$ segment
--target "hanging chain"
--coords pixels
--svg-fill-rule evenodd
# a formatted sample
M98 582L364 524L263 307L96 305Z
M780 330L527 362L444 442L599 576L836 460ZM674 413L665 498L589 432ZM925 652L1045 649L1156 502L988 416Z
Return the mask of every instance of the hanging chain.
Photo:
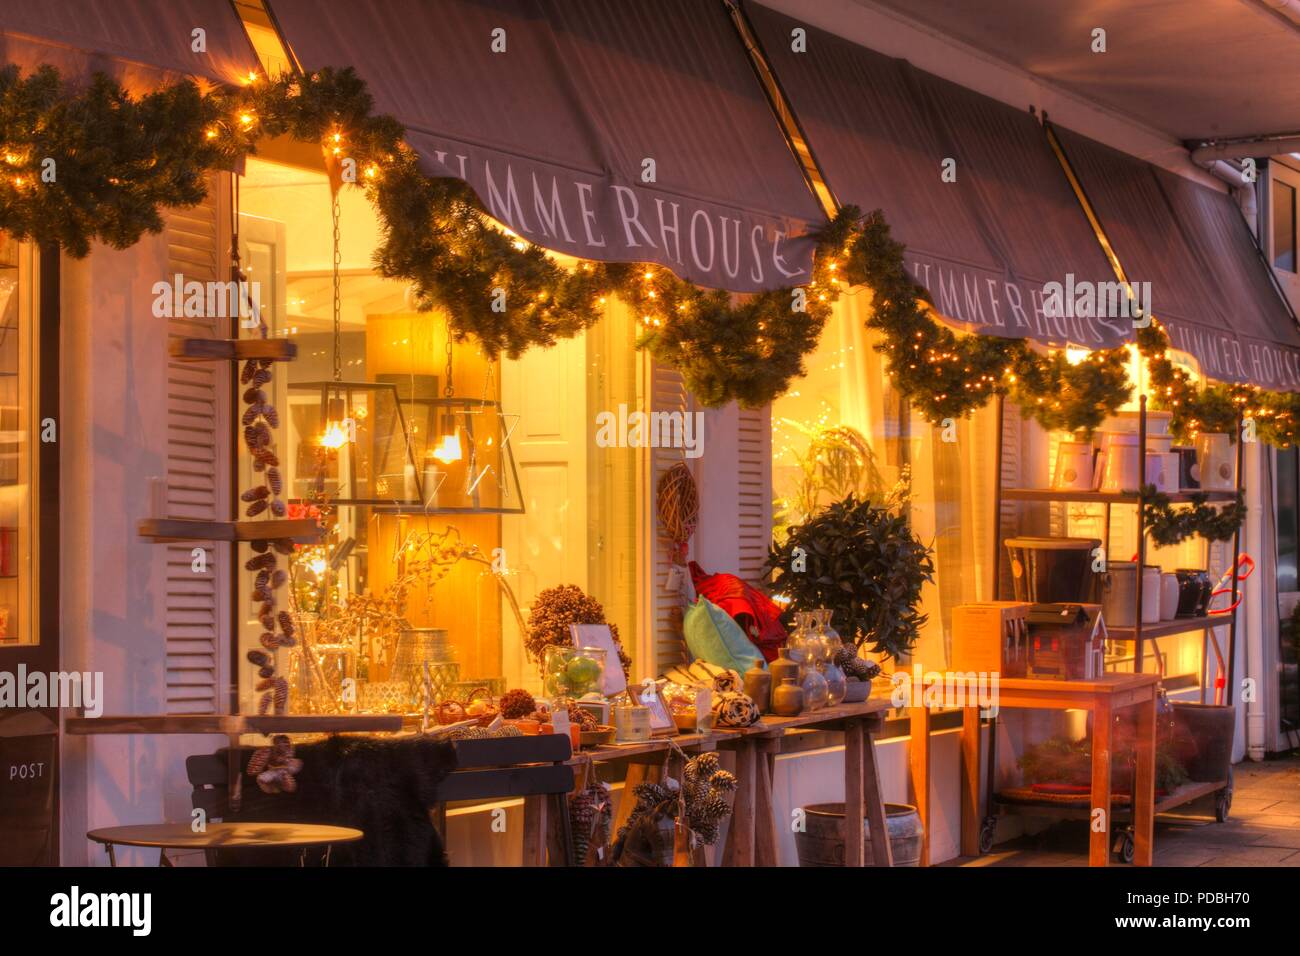
M453 372L453 338L450 326L450 319L448 319L446 344L445 349L446 361L444 397L451 398L454 394L452 378Z
M335 382L341 381L342 374L341 301L341 259L340 204L337 194L333 197L332 208L333 238L332 286L333 296L333 377Z

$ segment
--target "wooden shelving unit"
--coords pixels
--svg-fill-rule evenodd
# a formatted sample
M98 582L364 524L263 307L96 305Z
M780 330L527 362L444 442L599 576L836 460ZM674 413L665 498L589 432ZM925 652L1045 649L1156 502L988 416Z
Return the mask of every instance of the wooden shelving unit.
M323 532L314 519L286 519L223 521L212 521L164 518L149 518L139 520L137 527L139 535L159 543L199 540L211 540L227 542L245 542L257 540L291 539L298 544L313 544L319 541Z
M222 715L218 714L78 717L65 719L64 728L67 733L79 735L147 734L152 735L218 734L236 737L245 734L268 734L371 732L398 732L402 730L404 718L400 715Z
M1148 500L1142 489L1146 487L1147 396L1139 397L1138 439L1139 490L1113 492L1046 489L1004 488L1000 469L994 497L994 545L992 587L994 600L999 596L1002 549L1001 514L1003 500L1046 503L1065 502L1105 504L1104 544L1107 555L1111 553L1110 542L1111 508L1116 505L1137 507L1137 559L1139 569L1146 564L1147 544L1144 507ZM1143 599L1143 574L1137 573L1135 623L1132 627L1107 626L1108 635L1115 639L1135 641L1134 669L1142 672L1145 653L1144 642L1149 639L1195 631L1206 631L1225 624L1230 628L1225 656L1228 670L1226 702L1231 705L1235 666L1234 654L1237 620L1235 611L1223 614L1143 624L1140 611ZM1176 492L1165 495L1173 503L1189 503L1196 494L1209 502L1227 503L1235 500L1243 488L1242 442L1237 440L1236 488L1231 491ZM1004 436L1004 399L1000 395L997 400L997 460L1001 470ZM1239 594L1239 583L1234 570L1231 586L1231 606L1235 607ZM1240 552L1240 527L1233 537L1233 561ZM1238 420L1237 435L1242 431Z
M1178 634L1207 630L1215 627L1229 625L1236 612L1191 618L1176 618L1172 620L1137 627L1107 626L1108 635L1119 640L1136 640L1140 629L1144 638L1156 638Z
M1092 491L1062 491L1051 489L1002 488L1003 500L1016 500L1034 502L1066 502L1120 504L1137 504L1143 502L1143 496L1137 491L1110 492ZM1229 502L1235 499L1236 491L1207 491L1203 492L1172 492L1165 495L1172 503L1190 503L1195 495L1202 495L1207 502Z
M250 359L268 359L274 361L290 361L297 357L297 345L288 339L229 339L183 338L170 341L169 350L172 357L184 361L240 361Z

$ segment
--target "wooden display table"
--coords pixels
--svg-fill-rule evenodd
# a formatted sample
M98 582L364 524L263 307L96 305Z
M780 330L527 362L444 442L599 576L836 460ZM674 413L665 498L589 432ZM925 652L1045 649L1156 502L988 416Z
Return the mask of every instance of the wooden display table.
M363 832L354 828L290 823L210 823L198 833L188 823L117 826L92 830L87 833L87 839L105 845L112 866L116 866L115 845L160 849L159 866L172 866L166 855L166 849L212 850L243 848L306 848L352 842L363 839Z
M874 737L881 731L890 703L884 700L870 700L859 703L843 704L790 717L766 715L756 725L741 729L728 729L718 743L719 749L735 750L738 785L723 861L728 866L776 866L777 844L773 806L773 782L776 757L788 730L826 730L843 734L845 750L844 760L846 821L867 819L870 827L873 862L876 866L892 866L885 810L874 749ZM862 827L846 823L846 866L866 866L865 841Z
M1114 719L1120 711L1135 707L1137 719L1133 822L1136 866L1152 865L1155 804L1156 693L1158 674L1116 674L1089 681L1002 679L998 685L998 709L1015 708L1089 711L1092 715L1092 767L1090 809L1089 866L1109 866L1112 829L1111 749ZM961 811L961 854L976 857L980 852L980 707L963 707ZM928 735L912 734L913 770L919 765L928 766ZM913 716L914 731L922 723ZM928 834L929 820L923 816L923 822ZM1100 820L1095 819L1097 810L1103 811ZM917 780L918 793L924 784ZM921 803L928 810L928 799Z
M773 781L776 758L789 731L818 730L842 733L845 746L845 787L846 819L868 819L872 833L888 833L872 738L881 730L889 703L884 700L871 700L859 703L843 704L786 718L766 714L757 724L746 728L718 728L707 734L663 735L642 743L589 748L575 755L570 763L628 763L623 795L612 829L616 833L632 810L631 790L638 783L655 780L675 746L688 754L722 750L735 752L737 784L728 836L721 860L723 866L775 866L777 862L776 822L773 810ZM849 826L846 835L846 857L850 865L866 866L863 828ZM874 865L892 866L888 840L871 840Z

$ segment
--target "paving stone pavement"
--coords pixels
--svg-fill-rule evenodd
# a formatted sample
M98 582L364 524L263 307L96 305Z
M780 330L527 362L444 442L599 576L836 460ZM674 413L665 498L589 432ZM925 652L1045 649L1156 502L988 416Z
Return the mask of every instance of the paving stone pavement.
M1256 763L1244 762L1234 766L1234 794L1229 820L1221 825L1214 821L1212 801L1203 800L1157 819L1155 835L1155 866L1175 867L1249 866L1254 867L1300 867L1300 755ZM1087 824L1083 821L1069 821L1056 824L1040 833L996 845L991 853L979 858L962 857L945 865L962 866L1087 866Z

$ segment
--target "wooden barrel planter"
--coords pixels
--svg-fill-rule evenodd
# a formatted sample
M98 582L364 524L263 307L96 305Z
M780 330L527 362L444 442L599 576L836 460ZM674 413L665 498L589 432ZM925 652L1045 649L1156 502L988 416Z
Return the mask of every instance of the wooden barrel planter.
M795 835L799 866L806 867L844 866L846 857L845 836L845 803L813 804L805 808L805 827ZM886 820L894 866L918 867L924 830L915 806L885 803ZM862 822L866 847L866 860L872 860L870 844L872 838L866 818Z

